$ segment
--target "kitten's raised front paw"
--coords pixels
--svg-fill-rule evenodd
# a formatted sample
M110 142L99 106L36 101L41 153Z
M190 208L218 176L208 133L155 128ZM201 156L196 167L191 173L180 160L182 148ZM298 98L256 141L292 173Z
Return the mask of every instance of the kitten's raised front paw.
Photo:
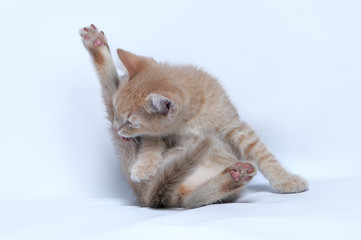
M294 193L306 191L308 188L308 184L306 180L301 177L297 175L289 175L277 181L271 183L272 186L281 193Z
M250 162L240 161L242 162L237 162L234 166L229 169L229 173L232 178L234 182L242 182L244 183L250 181L252 178L256 173L256 167Z
M133 165L131 169L130 176L131 180L135 182L139 182L143 181L148 180L153 176L155 175L159 167L156 162L159 162L157 161L153 161L150 159L146 160L148 161L138 161Z
M89 25L91 26L85 27L79 30L79 34L81 35L84 46L89 49L93 49L97 48L101 46L107 46L107 42L103 31L100 31L100 33L94 24Z

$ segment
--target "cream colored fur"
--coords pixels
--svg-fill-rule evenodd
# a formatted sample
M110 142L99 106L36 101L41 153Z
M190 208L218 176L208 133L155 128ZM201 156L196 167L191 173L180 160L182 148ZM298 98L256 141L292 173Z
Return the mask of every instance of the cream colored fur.
M239 119L238 113L215 78L193 66L177 66L156 62L155 59L138 56L118 48L118 55L129 73L122 80L118 79L105 37L93 25L80 30L83 42L92 57L100 79L104 99L108 114L108 118L112 124L112 134L128 180L142 205L147 206L157 206L154 202L161 202L160 207L195 207L226 200L234 200L245 185L256 172L249 172L254 163L277 191L284 193L302 192L308 188L307 182L302 178L287 172L250 127ZM239 181L235 181L234 171L241 176ZM98 39L103 43L100 47L93 43ZM141 136L141 143L137 144L134 139ZM154 192L158 191L162 193L158 197ZM243 165L236 165L241 160Z

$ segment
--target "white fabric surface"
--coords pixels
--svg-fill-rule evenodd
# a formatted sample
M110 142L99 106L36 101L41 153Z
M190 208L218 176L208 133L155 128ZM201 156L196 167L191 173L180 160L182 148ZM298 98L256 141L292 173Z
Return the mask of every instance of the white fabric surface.
M298 194L274 194L267 184L251 184L237 203L212 205L190 210L176 209L153 209L143 208L130 204L126 200L110 198L72 199L48 199L1 203L0 239L9 240L32 239L36 240L93 239L101 240L116 239L188 239L322 239L359 239L359 229L361 225L361 209L359 205L361 201L361 196L356 190L360 190L361 178L332 179L315 180L310 182L310 191Z
M0 0L1 39L0 58L0 240L107 239L278 239L359 239L361 223L360 201L361 97L361 34L361 0L307 0L299 1L273 0L235 1L151 0L54 1L36 0ZM137 207L120 172L120 164L115 154L109 134L99 83L88 54L84 49L78 35L78 28L94 23L106 33L112 53L118 47L162 61L196 64L218 77L243 119L250 124L287 169L306 178L310 184L310 191L300 194L282 195L274 193L261 175L256 176L238 203L207 206L192 210L156 210Z

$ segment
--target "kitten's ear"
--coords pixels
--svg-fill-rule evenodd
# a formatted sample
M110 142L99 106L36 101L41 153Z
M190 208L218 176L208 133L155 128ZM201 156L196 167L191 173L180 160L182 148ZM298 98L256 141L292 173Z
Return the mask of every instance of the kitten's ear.
M151 94L146 98L148 110L152 113L154 113L166 115L170 117L174 116L178 109L176 104L173 101L166 97L158 94Z
M130 78L131 78L138 73L139 73L144 66L145 62L145 59L130 52L126 51L122 49L117 49L117 53L121 61L127 70L129 77Z

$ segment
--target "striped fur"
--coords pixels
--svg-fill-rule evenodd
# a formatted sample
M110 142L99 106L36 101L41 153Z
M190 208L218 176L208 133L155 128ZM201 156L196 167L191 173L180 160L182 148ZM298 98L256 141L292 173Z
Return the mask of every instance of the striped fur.
M112 132L114 141L123 164L123 169L132 188L143 206L172 206L195 207L228 199L234 199L247 182L245 180L236 185L229 173L234 170L235 162L249 160L251 165L255 164L276 190L283 193L300 192L306 190L308 186L306 180L285 170L252 129L245 123L241 121L235 108L216 79L195 66L173 65L166 63L158 63L154 59L135 55L123 50L118 50L118 54L129 74L120 80L117 76L110 52L104 35L98 32L94 25L80 30L84 44L92 57L101 82L103 96L109 119L112 124ZM131 179L131 170L137 163L149 138L158 139L158 143L162 141L175 143L172 145L166 144L158 149L159 156L154 161L154 169L136 181ZM193 148L192 144L205 136L213 138L210 151L204 154L193 159L186 153L186 157L165 170L163 164L166 152L172 151L172 147L180 147L191 153ZM242 177L251 177L255 174L246 174L242 169L238 169ZM137 136L142 136L142 144L138 145L133 139ZM190 172L191 167L199 158L204 159ZM98 38L103 43L100 47L94 45ZM178 172L174 169L181 169L183 163L186 170ZM153 196L150 203L148 195ZM124 137L131 141L123 141ZM161 183L167 183L163 187ZM150 179L153 174L155 178Z

